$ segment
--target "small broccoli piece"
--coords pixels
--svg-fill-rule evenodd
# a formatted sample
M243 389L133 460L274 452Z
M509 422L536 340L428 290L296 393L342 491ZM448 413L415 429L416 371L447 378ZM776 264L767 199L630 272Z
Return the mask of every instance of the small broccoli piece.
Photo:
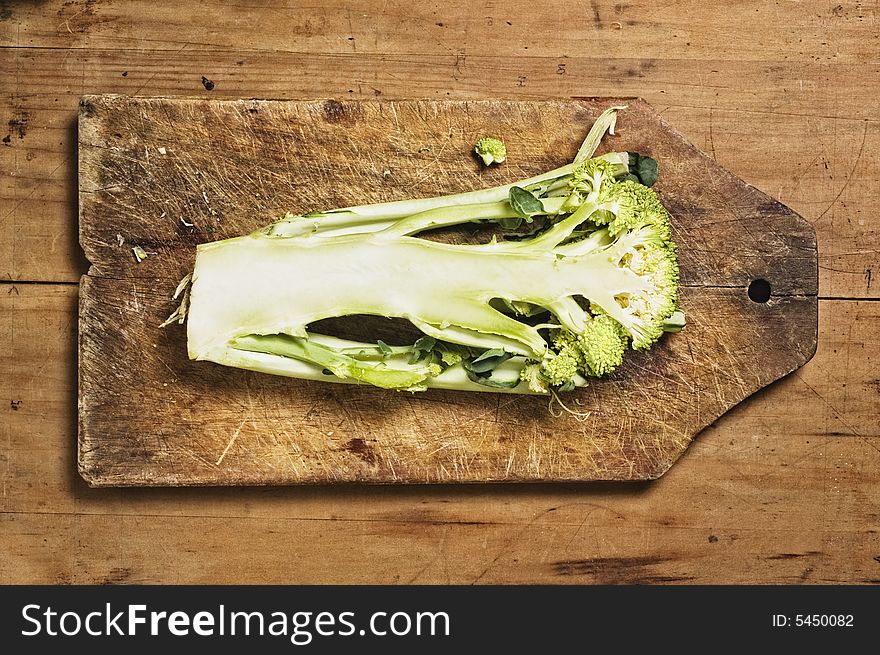
M485 166L489 166L494 163L497 164L504 162L506 158L506 145L499 139L491 137L480 138L474 148L475 153L481 158Z
M670 332L672 333L679 332L684 329L686 325L686 321L684 313L680 309L676 309L663 323L663 328L664 332Z
M520 374L520 380L527 383L528 389L534 393L541 394L549 393L550 387L550 383L543 374L541 364L537 362L531 361L524 366Z
M137 263L140 263L148 257L148 255L144 249L141 246L137 245L132 248L132 252Z

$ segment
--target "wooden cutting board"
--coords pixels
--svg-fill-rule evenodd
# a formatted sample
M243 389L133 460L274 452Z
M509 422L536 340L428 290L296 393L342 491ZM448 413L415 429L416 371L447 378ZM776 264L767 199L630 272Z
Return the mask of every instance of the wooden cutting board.
M80 242L92 266L81 282L79 332L79 470L91 485L253 485L328 482L409 482L564 481L648 479L663 475L699 431L741 400L810 360L817 343L817 253L814 230L791 210L730 174L685 140L642 100L613 98L560 101L236 101L88 96L80 104L79 138ZM157 327L175 306L169 299L179 279L191 270L197 243L248 233L285 213L461 191L529 176L568 162L600 110L615 104L630 105L600 150L630 150L652 155L661 165L657 191L673 215L682 271L681 303L689 321L685 332L668 336L649 353L633 353L614 375L578 391L571 403L592 413L587 421L549 415L546 398L433 390L415 395L359 386L293 380L187 360L184 327ZM476 138L489 134L502 136L509 146L509 162L490 170L482 169L469 153ZM754 302L747 291L754 280L767 280L772 291L768 302ZM143 247L149 257L137 264L132 247Z

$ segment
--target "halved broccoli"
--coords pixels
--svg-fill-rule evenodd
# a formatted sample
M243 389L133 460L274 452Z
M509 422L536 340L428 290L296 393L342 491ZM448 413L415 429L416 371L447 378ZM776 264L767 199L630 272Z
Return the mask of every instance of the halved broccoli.
M665 331L677 331L685 325L677 299L678 265L668 214L654 191L627 177L629 153L611 153L591 159L602 135L613 126L618 106L603 112L572 164L517 183L456 195L346 208L283 219L253 234L199 246L189 295L188 344L190 358L298 378L369 384L383 388L419 391L430 387L522 393L545 393L570 390L614 371L622 362L628 348L649 349ZM319 320L348 315L377 315L407 320L425 335L409 346L353 342L317 333L310 327ZM476 245L452 244L418 238L419 233L444 225L488 221L504 224L514 219L538 226L528 235Z

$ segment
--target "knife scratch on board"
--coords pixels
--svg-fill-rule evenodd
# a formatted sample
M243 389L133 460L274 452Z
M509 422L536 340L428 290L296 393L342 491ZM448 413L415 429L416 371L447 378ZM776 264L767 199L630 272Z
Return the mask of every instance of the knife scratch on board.
M243 427L247 421L247 419L244 419L233 433L230 440L215 464L215 466L219 466L222 462L225 457L238 437Z

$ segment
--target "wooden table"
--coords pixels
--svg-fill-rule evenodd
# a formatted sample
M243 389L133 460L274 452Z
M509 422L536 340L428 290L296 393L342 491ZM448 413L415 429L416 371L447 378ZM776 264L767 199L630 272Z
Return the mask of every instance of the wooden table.
M292 1L239 5L208 1L184 10L172 2L53 1L0 3L0 475L0 583L285 582L466 583L876 583L880 582L880 152L880 36L878 8L864 3L712 2L689 7L672 3L553 2L537 12L533 3L330 2L299 8ZM741 404L702 433L674 468L657 482L633 484L90 490L75 472L77 283L87 266L77 244L75 115L81 94L101 93L278 98L356 97L513 98L640 95L657 107L668 121L730 170L804 215L817 230L820 252L820 344L810 364Z

